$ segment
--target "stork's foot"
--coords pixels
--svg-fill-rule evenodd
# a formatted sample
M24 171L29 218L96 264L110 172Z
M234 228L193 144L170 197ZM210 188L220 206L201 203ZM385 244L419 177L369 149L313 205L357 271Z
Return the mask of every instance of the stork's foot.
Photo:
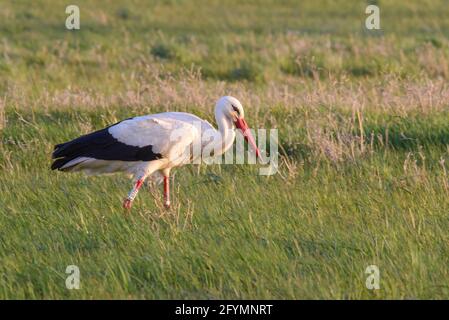
M126 210L130 210L132 206L132 200L128 198L125 198L123 202L123 208Z
M166 210L170 209L170 203L171 202L167 201L163 203L165 204L164 205L165 209L168 209Z

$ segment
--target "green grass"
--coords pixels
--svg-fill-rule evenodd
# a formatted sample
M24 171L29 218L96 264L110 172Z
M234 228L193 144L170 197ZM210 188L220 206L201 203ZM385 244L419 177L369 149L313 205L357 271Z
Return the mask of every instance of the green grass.
M275 1L267 0L240 2L200 1L152 1L154 2L80 1L81 31L65 30L65 1L13 2L0 4L0 273L0 299L186 298L365 299L447 299L449 295L449 182L447 178L449 134L449 41L448 7L444 1L411 1L401 4L380 0L382 31L370 32L363 29L367 0L354 5L346 1ZM279 129L280 151L279 174L259 177L256 165L188 166L175 171L172 210L161 210L161 191L141 190L130 215L125 215L120 203L131 187L131 181L120 175L92 177L50 171L51 146L134 115L170 110L190 111L213 122L213 105L220 95L233 94L243 102L248 122L255 127ZM376 264L380 270L380 290L370 291L365 286L365 268ZM80 290L68 290L65 285L67 265L80 266Z

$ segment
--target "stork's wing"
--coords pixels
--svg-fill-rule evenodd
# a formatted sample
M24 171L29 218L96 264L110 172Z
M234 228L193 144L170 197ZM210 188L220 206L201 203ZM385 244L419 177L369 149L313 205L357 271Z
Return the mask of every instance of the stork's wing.
M150 116L142 116L122 121L116 125L109 128L109 133L117 140L128 145L142 148L151 144L154 152L167 156L173 148L184 148L190 144L197 135L197 131L193 125L187 122L174 119Z
M137 117L123 121L109 128L109 133L120 142L132 146L142 148L151 145L153 152L160 154L171 161L173 161L183 155L186 151L190 150L191 145L195 139L200 138L199 130L191 123L168 117L150 115L148 116Z
M85 159L133 161L149 161L167 157L171 162L182 156L186 149L190 150L190 146L194 139L198 137L199 133L192 124L174 119L165 119L152 116L143 116L125 120L109 127L80 137L71 141L62 144L56 145L53 154L54 161L52 165L52 169L64 170L71 166L79 163Z

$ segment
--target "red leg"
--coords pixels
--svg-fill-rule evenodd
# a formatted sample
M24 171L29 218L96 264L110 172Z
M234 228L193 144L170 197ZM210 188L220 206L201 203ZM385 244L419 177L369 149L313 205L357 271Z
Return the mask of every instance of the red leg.
M129 193L127 197L128 198L125 198L123 203L123 207L128 210L131 208L133 200L135 199L140 188L143 184L144 180L143 178L137 180L133 188Z
M169 209L170 207L170 198L169 181L169 176L164 176L164 204L165 208Z

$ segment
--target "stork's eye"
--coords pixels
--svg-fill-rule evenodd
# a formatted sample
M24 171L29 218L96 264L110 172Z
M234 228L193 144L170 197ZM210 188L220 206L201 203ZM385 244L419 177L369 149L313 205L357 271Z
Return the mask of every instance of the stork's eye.
M239 115L240 115L240 111L239 110L236 106L232 105L231 105L234 111Z

